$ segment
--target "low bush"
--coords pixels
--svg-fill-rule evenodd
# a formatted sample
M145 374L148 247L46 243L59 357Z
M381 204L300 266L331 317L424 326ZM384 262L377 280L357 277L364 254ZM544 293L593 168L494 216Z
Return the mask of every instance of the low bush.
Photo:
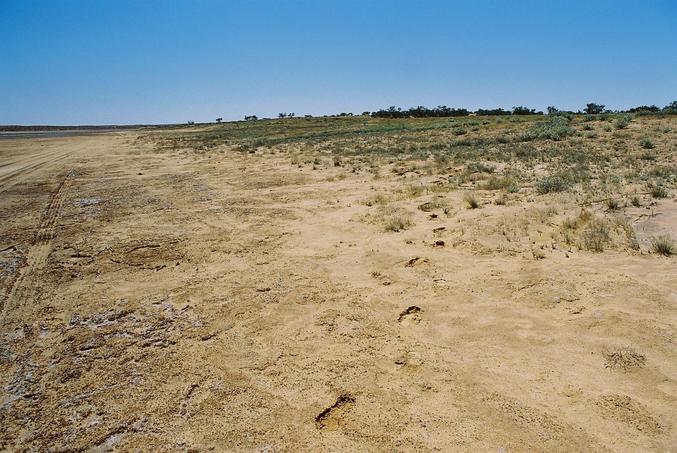
M611 239L608 226L605 222L596 219L591 222L582 235L582 244L584 249L596 252L602 252L605 246Z
M544 177L536 181L535 186L537 193L543 194L566 191L575 184L585 182L590 180L590 174L586 165L577 165L565 171Z
M651 187L650 192L653 198L667 198L668 194L667 190L664 186L660 185L656 185L656 186Z
M551 193L562 192L568 190L571 186L571 182L567 179L561 176L557 175L553 175L542 178L535 183L536 191L540 194L546 194Z
M617 129L626 129L629 124L631 119L629 115L624 115L615 119L614 123L614 127Z
M546 121L534 124L529 130L522 134L522 139L527 141L529 140L540 139L561 140L566 137L575 134L576 130L569 125L569 120L562 116L554 116Z
M639 141L641 147L647 149L652 149L656 146L655 145L649 138L644 138Z
M519 189L516 182L513 178L508 176L502 177L492 176L488 180L483 183L480 187L485 190L497 190L504 189L509 192L514 193L518 191Z

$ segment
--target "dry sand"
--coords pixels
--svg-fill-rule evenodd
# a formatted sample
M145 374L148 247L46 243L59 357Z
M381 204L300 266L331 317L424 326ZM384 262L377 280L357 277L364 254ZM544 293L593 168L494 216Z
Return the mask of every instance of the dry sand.
M677 321L677 267L675 258L611 250L596 254L552 244L546 232L519 221L537 215L548 207L518 202L465 210L461 192L449 194L452 213L415 209L422 199L408 201L415 225L403 232L389 233L363 219L373 210L362 201L375 191L373 179L363 174L334 177L341 169L291 165L285 156L235 153L206 154L160 153L130 132L116 134L0 141L0 279L2 295L0 326L0 448L9 451L660 451L677 450L677 354L674 346ZM669 198L658 200L648 217L638 208L638 231L666 231L677 237L677 202ZM512 241L494 244L500 228ZM386 178L378 189L397 182Z

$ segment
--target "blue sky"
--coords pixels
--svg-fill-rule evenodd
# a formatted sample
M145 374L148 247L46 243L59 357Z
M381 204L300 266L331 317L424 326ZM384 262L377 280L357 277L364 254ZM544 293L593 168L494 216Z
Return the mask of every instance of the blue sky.
M663 105L677 99L677 0L475 0L455 1L345 0L195 1L113 0L54 1L0 0L0 124L74 124L153 123L239 119L244 115L274 116L279 112L318 114L372 110L393 105L408 107L416 105L479 108L526 106L542 109L551 104L564 109L579 109L592 100L616 109L645 104Z

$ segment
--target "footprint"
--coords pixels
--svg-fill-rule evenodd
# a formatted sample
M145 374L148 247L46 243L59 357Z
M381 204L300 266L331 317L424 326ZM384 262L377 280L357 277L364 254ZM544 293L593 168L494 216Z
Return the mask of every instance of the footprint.
M339 429L343 423L345 415L350 411L356 400L349 394L342 394L333 405L326 408L319 414L315 417L315 421L319 429L334 430Z
M413 267L419 265L424 264L429 262L428 258L422 257L414 257L407 261L407 262L404 267Z
M423 363L420 353L408 351L396 357L394 363L400 367L405 370L414 370L421 366Z
M422 318L421 315L422 311L420 307L414 305L409 307L400 313L397 321L405 325L410 324L419 324Z

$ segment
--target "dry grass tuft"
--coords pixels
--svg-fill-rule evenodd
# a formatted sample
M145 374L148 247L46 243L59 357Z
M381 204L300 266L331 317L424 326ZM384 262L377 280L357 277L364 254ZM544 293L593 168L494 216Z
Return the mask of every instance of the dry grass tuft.
M603 252L606 245L610 242L611 238L608 225L605 221L599 219L595 219L589 223L582 235L582 248L591 251L598 252Z
M384 228L386 232L399 232L405 230L410 227L414 224L410 214L406 212L399 209L394 209L386 213L384 217Z
M466 193L463 198L464 201L469 209L476 209L480 207L479 201L477 200L476 196L472 193Z
M646 357L642 354L629 347L625 347L603 352L606 361L605 366L607 368L619 368L625 371L628 371L634 368L640 368L644 366L646 362Z
M653 252L664 256L668 256L675 255L677 252L673 239L668 235L662 235L652 239L652 243L651 244Z

